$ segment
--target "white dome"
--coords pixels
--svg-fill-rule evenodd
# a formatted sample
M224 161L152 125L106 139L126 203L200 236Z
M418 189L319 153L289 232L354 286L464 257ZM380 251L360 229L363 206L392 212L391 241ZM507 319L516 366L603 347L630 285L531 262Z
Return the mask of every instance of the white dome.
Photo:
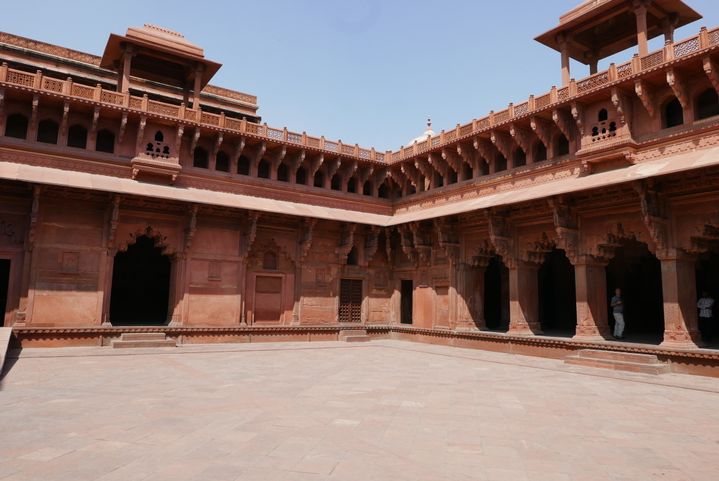
M419 143L425 141L434 136L435 136L435 132L431 129L431 119L427 119L427 125L426 129L422 135L415 138L410 141L406 146L409 147L415 143Z

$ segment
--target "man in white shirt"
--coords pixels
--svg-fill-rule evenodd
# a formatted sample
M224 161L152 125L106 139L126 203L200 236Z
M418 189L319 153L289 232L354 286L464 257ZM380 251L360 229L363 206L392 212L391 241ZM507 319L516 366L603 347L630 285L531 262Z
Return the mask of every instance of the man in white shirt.
M714 299L710 297L707 291L703 291L702 296L697 303L697 307L699 310L699 329L701 334L702 340L706 343L710 342L713 327L712 324Z

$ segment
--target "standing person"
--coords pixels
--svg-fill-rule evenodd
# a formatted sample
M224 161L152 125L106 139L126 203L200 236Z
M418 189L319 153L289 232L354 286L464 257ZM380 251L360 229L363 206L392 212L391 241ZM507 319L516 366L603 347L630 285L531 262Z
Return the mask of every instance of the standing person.
M697 304L699 311L699 328L702 339L705 343L709 343L711 341L712 331L712 323L714 299L709 295L707 291L702 291L702 295Z
M623 339L623 335L625 326L624 317L624 306L623 301L621 295L621 289L616 287L615 291L615 295L611 299L611 304L613 315L615 322L613 337L617 339Z

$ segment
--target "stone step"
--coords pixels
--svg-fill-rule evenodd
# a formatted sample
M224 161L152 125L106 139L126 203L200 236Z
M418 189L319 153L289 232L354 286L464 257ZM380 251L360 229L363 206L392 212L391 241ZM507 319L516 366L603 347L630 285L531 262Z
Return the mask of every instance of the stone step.
M122 333L120 339L123 341L161 341L166 339L166 334L162 332L140 332L136 333L132 332L133 333Z
M367 333L365 329L349 329L347 330L340 330L339 335L339 340L347 342L366 342L371 340Z
M587 349L583 349L574 354L584 358L631 362L642 364L655 364L659 363L657 356L652 354L647 354L626 352L603 350Z
M177 345L175 339L163 339L161 340L113 340L111 343L112 348L146 348L169 347L176 347Z
M618 359L612 359L607 356L601 357L589 357L580 353L575 353L565 358L565 363L568 364L616 370L646 374L658 375L670 372L670 368L668 364L660 362L655 358L656 362L652 363L642 362L636 362ZM618 354L627 354L625 353L615 353Z

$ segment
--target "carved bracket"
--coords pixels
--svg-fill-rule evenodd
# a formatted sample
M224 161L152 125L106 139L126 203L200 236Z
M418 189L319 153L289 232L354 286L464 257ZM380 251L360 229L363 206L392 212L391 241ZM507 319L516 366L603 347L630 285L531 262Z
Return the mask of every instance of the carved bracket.
M719 94L719 71L717 70L717 66L712 57L708 55L703 58L703 68L706 74L714 88Z
M666 74L667 82L672 89L677 98L685 111L690 105L690 99L686 83L674 68L668 69Z
M364 265L368 265L370 263L377 251L379 246L379 240L380 226L368 226L365 231L364 254L365 260Z
M185 230L185 244L184 249L186 254L190 250L197 226L197 221L198 205L194 204L189 207L189 216L188 225Z
M528 131L519 127L513 123L510 127L510 134L513 139L518 146L522 149L527 156L530 156L532 151L532 134Z
M624 92L615 87L612 89L611 100L617 111L621 125L626 125L631 132L631 126L630 122L631 118L631 110L632 102Z
M528 244L526 254L524 261L531 264L540 265L544 262L546 255L556 248L556 242L548 236L546 232L542 232L540 240Z
M300 260L303 261L309 253L312 243L314 229L317 223L317 218L303 218L300 223L300 227L299 231L300 235L299 243L300 253Z
M555 197L548 200L549 205L553 212L553 218L555 229L557 236L557 246L565 251L567 257L573 265L576 264L578 254L579 238L578 220L574 208L563 197Z
M435 218L433 222L438 240L438 244L444 253L451 262L456 265L459 259L460 247L459 234L458 236L456 222L451 222L445 217L440 218Z
M427 265L431 264L432 238L432 232L424 228L424 223L418 222L411 222L409 227L412 237L414 248L417 255L417 259L420 264Z
M532 117L530 120L530 125L532 129L547 150L549 150L551 145L552 135L552 128L550 123L543 120L537 117Z
M654 93L652 88L645 81L641 80L635 80L635 91L645 109L652 119L656 113L656 101Z
M511 137L499 131L493 130L490 135L490 139L500 153L504 156L506 160L511 162L512 158L512 153L513 148L512 141Z
M559 109L555 109L552 113L552 118L555 124L565 137L569 140L572 138L572 131L571 122L568 114L564 111Z
M311 180L320 168L324 162L324 154L320 153L309 161L308 170L309 180L311 183Z
M644 180L635 182L633 186L640 198L641 211L643 220L652 240L656 247L657 252L665 252L669 248L668 241L668 222L665 196L659 190L652 180Z
M243 261L246 259L253 245L256 235L258 220L260 216L259 212L252 211L247 214L240 227L240 233L239 256Z
M516 257L514 253L513 242L508 214L489 209L485 213L488 221L489 233L489 239L497 255L501 256L503 261L508 268L516 266Z
M40 196L42 192L42 186L38 185L33 185L32 202L26 244L26 250L31 251L34 249L38 222L39 218L40 200Z
M577 102L573 102L571 108L571 113L576 125L580 135L584 135L585 130L584 127L584 107L581 103Z
M497 254L492 244L489 240L485 239L478 245L468 263L474 267L482 268L486 268L493 257L495 257Z
M354 246L354 235L356 230L357 224L353 223L343 223L342 225L338 247L335 250L340 264L345 264L347 257Z
M198 143L200 136L200 130L197 126L194 130L191 142L190 149L190 154L192 155Z
M124 137L126 129L128 118L128 113L124 111L121 118L120 125L118 139L118 144L122 144Z
M110 255L114 254L115 248L115 244L116 234L119 223L119 218L121 199L121 195L114 195L112 201L109 218L109 226L107 242L107 250Z

